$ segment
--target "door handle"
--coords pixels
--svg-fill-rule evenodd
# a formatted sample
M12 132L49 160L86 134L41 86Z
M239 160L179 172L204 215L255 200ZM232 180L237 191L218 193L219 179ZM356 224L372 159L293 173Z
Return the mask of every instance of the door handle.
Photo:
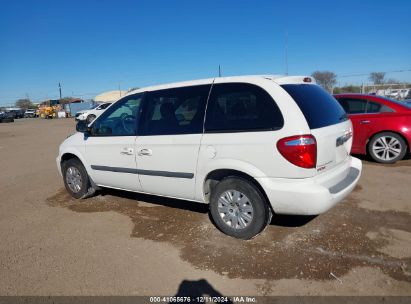
M152 150L150 149L141 149L140 151L139 149L138 155L141 156L151 156L152 154Z
M370 122L370 120L361 120L360 123L363 124L369 124Z
M134 153L134 149L132 148L123 148L120 153L120 154L125 155L133 155Z

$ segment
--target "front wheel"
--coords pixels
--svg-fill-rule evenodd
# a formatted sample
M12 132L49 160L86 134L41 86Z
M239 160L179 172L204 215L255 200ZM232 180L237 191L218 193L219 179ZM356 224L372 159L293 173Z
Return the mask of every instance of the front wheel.
M72 197L78 199L82 198L86 198L94 194L95 190L91 184L90 180L86 171L84 167L81 162L77 159L70 159L62 163L62 168L64 183L66 189Z
M216 226L224 233L233 237L243 239L250 239L260 233L266 226L271 218L271 212L263 195L255 185L245 179L234 177L224 179L216 185L212 192L210 200L210 212Z
M405 156L407 149L406 144L402 137L395 133L389 132L383 132L374 136L371 140L368 146L368 151L370 155L376 162L388 164L392 164L400 160Z

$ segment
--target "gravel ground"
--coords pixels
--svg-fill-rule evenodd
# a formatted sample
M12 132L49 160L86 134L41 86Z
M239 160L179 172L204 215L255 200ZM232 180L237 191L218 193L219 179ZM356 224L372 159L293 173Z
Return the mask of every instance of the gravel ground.
M411 295L411 167L411 160L404 160L392 166L380 165L364 160L364 170L359 185L347 199L325 214L315 217L276 216L269 227L258 237L249 241L240 241L223 235L210 222L206 205L171 199L105 189L96 197L80 201L72 200L65 191L56 167L55 160L60 142L74 131L74 119L49 120L23 119L14 123L0 124L0 295L176 295L178 290L195 289L198 294L212 293L226 295Z

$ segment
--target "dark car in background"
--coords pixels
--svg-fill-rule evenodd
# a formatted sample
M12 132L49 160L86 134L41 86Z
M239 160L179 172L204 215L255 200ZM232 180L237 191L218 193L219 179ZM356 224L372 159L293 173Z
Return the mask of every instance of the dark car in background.
M402 159L406 154L410 152L411 142L411 105L379 96L360 94L339 94L334 96L347 113L353 124L353 143L351 153L356 154L369 154L376 162L389 164L394 163Z
M14 122L14 113L0 111L0 123L13 122Z
M6 108L5 112L7 113L11 113L9 115L13 117L15 119L24 118L25 110L20 108Z

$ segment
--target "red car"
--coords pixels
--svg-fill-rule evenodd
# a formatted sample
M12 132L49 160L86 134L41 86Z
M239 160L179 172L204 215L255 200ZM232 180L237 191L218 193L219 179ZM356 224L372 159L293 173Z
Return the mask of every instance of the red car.
M352 122L354 131L353 139L353 143L351 151L354 154L368 154L376 161L380 163L394 163L404 157L410 151L411 143L411 108L409 104L392 100L379 96L359 94L339 94L334 96L345 110Z

